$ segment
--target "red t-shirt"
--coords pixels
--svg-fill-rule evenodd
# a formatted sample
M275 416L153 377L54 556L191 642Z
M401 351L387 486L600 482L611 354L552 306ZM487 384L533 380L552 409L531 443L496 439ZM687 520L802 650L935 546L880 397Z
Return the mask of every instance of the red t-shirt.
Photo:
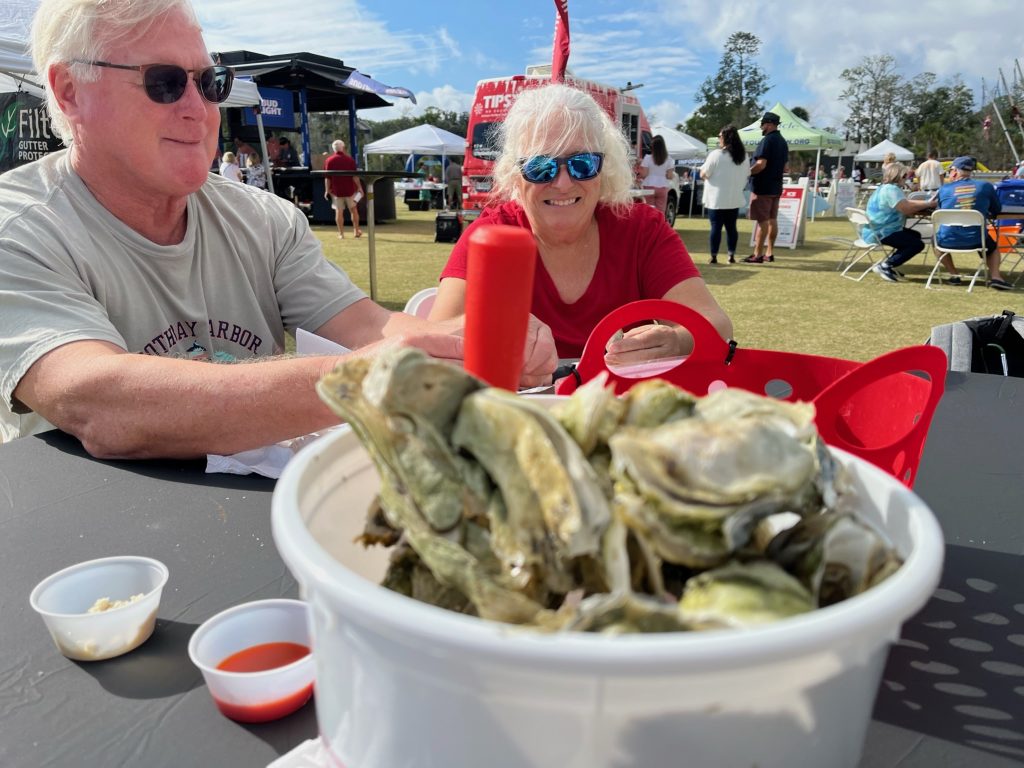
M611 310L633 301L643 299L660 299L678 283L700 275L678 234L668 225L662 213L647 204L634 204L623 218L616 217L608 207L599 204L596 210L600 242L600 254L593 278L582 296L574 303L563 302L541 259L537 261L533 290L532 313L551 328L560 358L580 358L590 332ZM456 244L440 277L466 279L469 235L478 227L494 224L505 224L531 229L524 210L518 203L508 202L499 206L487 207Z
M355 179L351 177L332 176L327 177L329 181L330 193L337 197L351 197L358 189ZM325 160L324 170L349 171L357 170L355 160L344 152L335 152Z

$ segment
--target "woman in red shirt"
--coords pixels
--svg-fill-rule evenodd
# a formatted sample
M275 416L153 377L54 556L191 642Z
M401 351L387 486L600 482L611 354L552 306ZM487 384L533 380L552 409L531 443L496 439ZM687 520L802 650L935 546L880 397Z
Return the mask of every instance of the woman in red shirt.
M579 357L593 326L612 310L634 300L654 298L678 302L703 314L725 339L731 337L732 323L710 293L677 233L668 225L663 215L649 205L634 204L627 142L619 129L590 95L565 85L553 84L520 93L501 127L501 152L493 168L495 205L489 206L467 231L490 224L507 224L529 229L536 238L539 256L534 280L532 313L551 329L561 358ZM684 329L667 323L634 327L607 347L606 364L615 365L690 353L693 338ZM461 237L443 272L430 320L444 320L464 313L468 237Z

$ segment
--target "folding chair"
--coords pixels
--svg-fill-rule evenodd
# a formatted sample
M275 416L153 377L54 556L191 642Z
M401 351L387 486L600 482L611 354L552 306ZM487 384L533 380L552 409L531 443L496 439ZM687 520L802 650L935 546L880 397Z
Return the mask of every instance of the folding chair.
M976 281L981 272L987 268L984 234L986 230L986 223L984 215L979 211L972 209L940 209L932 212L931 221L936 235L932 242L932 248L935 254L936 262L928 277L925 288L929 289L941 266L941 254L947 254L951 255L973 253L978 255L980 262L972 277L968 289L968 293L972 291ZM937 245L937 237L941 226L976 227L978 232L978 245L973 247L959 248L950 248Z
M1008 280L1024 260L1024 235L1020 224L1008 224L997 220L989 225L989 233L997 242L999 251L1001 255L1001 268ZM1014 287L1022 276L1018 275L1013 282Z
M847 241L848 249L837 269L842 268L841 276L859 282L878 264L888 256L892 251L881 244L881 240L863 209L855 208L847 208L846 213L848 219L855 229L855 240ZM873 253L876 253L868 267L858 276L854 277L848 274L859 261ZM876 243L869 243L860 236L861 226L868 226L875 234Z
M921 265L926 265L929 252L929 248L932 244L934 233L934 228L931 223L929 218L919 216L908 218L906 227L919 233L925 246L925 250L922 252ZM932 192L924 191L915 191L907 194L906 199L909 201L931 200L934 196Z
M434 302L438 290L437 287L431 287L420 290L410 298L405 306L403 311L407 314L413 315L424 319L428 316Z

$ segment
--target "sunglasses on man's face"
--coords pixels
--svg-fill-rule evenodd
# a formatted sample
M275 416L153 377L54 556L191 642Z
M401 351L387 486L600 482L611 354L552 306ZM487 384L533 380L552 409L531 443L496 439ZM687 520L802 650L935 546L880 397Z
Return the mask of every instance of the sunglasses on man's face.
M184 94L190 79L193 79L202 97L210 103L219 104L226 100L230 92L234 77L234 71L229 67L217 65L195 70L188 70L180 66L166 64L124 65L103 61L75 60L79 63L95 66L142 72L142 84L149 98L156 103L169 104L177 102Z
M602 153L582 152L566 157L553 157L540 155L520 160L520 166L522 175L526 181L533 183L549 183L555 180L558 174L560 166L564 165L571 178L580 181L593 179L600 173L603 157Z

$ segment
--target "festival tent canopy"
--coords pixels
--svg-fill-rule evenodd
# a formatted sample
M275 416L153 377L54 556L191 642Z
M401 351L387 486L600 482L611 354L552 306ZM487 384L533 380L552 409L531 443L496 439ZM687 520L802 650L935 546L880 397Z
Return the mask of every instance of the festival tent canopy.
M860 162L882 162L886 154L891 152L894 153L897 161L906 162L912 161L914 157L913 152L887 139L885 139L874 146L856 155L854 159Z
M28 51L28 32L33 14L38 0L5 0L0 10L0 92L13 92L22 90L42 99L44 92L33 70L32 61Z
M429 124L422 124L399 132L364 146L364 154L410 154L433 155L461 155L465 152L466 142L463 137Z
M697 139L682 132L661 124L651 126L652 135L661 135L665 141L669 155L675 160L687 160L707 157L707 147Z
M798 117L779 102L770 110L780 117L778 129L788 145L789 152L812 151L818 153L814 164L820 168L820 157L823 150L833 149L842 150L846 143L842 138L830 132L813 127L806 121ZM747 151L755 149L763 137L760 130L761 118L759 117L753 122L739 131L739 135ZM707 147L717 147L717 136L708 138ZM816 207L811 207L811 216L813 220Z
M786 140L790 151L816 151L830 149L843 149L845 142L841 137L822 129L815 128L805 121L795 115L780 102L769 110L780 116L779 131ZM759 116L754 122L738 131L746 149L753 150L763 138L760 129L761 120ZM718 148L717 136L707 138L707 148Z

